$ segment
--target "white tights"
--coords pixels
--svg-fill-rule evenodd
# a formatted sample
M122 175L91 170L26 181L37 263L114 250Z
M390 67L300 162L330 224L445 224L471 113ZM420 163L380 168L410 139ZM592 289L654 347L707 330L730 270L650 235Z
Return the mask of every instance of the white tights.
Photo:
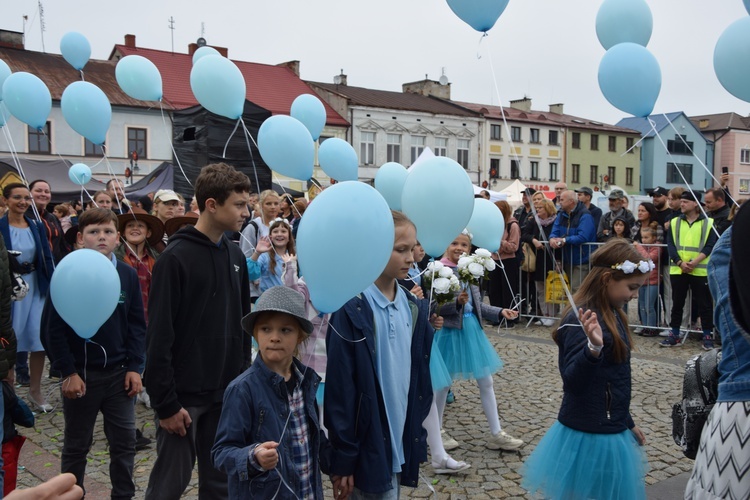
M487 376L476 380L479 389L483 410L488 422L490 431L494 435L501 431L501 427L497 407L496 397L494 392L492 375ZM446 388L435 393L435 399L434 403L437 411L440 428L443 426L443 416L446 403L446 398L450 388Z

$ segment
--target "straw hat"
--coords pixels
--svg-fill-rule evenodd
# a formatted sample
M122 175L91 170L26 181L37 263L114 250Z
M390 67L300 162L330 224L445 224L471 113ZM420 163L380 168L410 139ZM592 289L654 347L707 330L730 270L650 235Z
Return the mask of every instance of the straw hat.
M165 230L168 237L170 237L185 225L196 225L199 216L193 212L186 212L185 215L181 216L174 217L166 221L165 226Z

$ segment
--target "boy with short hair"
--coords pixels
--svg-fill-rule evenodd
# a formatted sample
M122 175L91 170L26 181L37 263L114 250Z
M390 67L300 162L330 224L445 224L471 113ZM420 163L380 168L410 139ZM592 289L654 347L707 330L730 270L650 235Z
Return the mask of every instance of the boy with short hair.
M97 251L112 261L117 270L121 285L120 299L114 311L89 342L78 336L70 326L61 318L48 295L42 317L42 329L46 348L53 370L58 370L62 376L63 410L65 425L61 465L61 473L70 472L76 476L77 484L83 488L83 479L97 414L102 412L110 455L110 477L112 485L112 498L132 498L136 492L132 477L135 452L135 416L133 398L141 389L140 367L144 360L146 328L138 276L131 267L115 259L113 252L119 241L116 216L110 209L94 208L83 213L79 220L78 243L85 248Z
M380 276L368 289L350 300L338 311L332 314L327 337L328 360L326 377L325 422L333 448L330 468L335 498L346 498L351 492L354 498L394 499L399 497L401 485L416 487L419 476L419 464L427 458L426 432L422 425L430 410L433 396L429 365L434 332L428 321L429 317L428 303L415 297L397 285L397 279L404 279L413 261L413 250L417 243L415 226L405 215L394 211L395 238L391 258Z
M244 330L252 335L259 345L259 352L252 366L230 384L225 393L224 404L212 453L214 465L229 475L229 497L234 499L255 498L272 498L278 490L280 498L292 497L301 499L323 498L321 471L328 470L327 441L321 429L315 403L316 391L321 379L313 370L303 365L295 356L298 346L313 332L313 324L307 318L304 296L300 293L282 285L267 289L260 297L253 312L241 320ZM267 411L271 408L283 408L283 412Z

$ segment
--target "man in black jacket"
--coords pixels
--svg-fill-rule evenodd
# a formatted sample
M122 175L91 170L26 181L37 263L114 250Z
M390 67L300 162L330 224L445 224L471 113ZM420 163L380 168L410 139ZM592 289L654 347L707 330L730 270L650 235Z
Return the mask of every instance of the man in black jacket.
M733 223L728 219L731 208L727 204L724 190L720 188L712 188L707 190L704 196L704 201L707 215L714 220L714 226L717 230L720 236Z

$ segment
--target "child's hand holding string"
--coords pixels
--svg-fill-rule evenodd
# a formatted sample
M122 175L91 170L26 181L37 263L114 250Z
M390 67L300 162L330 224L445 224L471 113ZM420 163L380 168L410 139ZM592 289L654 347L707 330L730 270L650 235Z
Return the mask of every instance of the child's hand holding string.
M444 319L443 317L433 313L430 319L430 323L435 331L440 330L441 330L444 324Z
M421 286L415 284L411 289L410 292L415 296L420 299L424 299L425 297L424 292Z
M509 320L512 320L517 318L519 313L518 312L518 311L505 308L501 310L501 315L505 318Z
M596 314L589 309L584 312L583 309L579 309L579 317L585 333L588 338L588 347L592 353L598 357L603 346L603 333Z
M275 468L278 462L278 453L276 449L278 447L278 443L271 441L259 444L255 449L254 452L255 459L264 470L271 470Z
M457 299L456 299L459 306L463 306L468 302L469 298L468 294L466 290L462 290Z

